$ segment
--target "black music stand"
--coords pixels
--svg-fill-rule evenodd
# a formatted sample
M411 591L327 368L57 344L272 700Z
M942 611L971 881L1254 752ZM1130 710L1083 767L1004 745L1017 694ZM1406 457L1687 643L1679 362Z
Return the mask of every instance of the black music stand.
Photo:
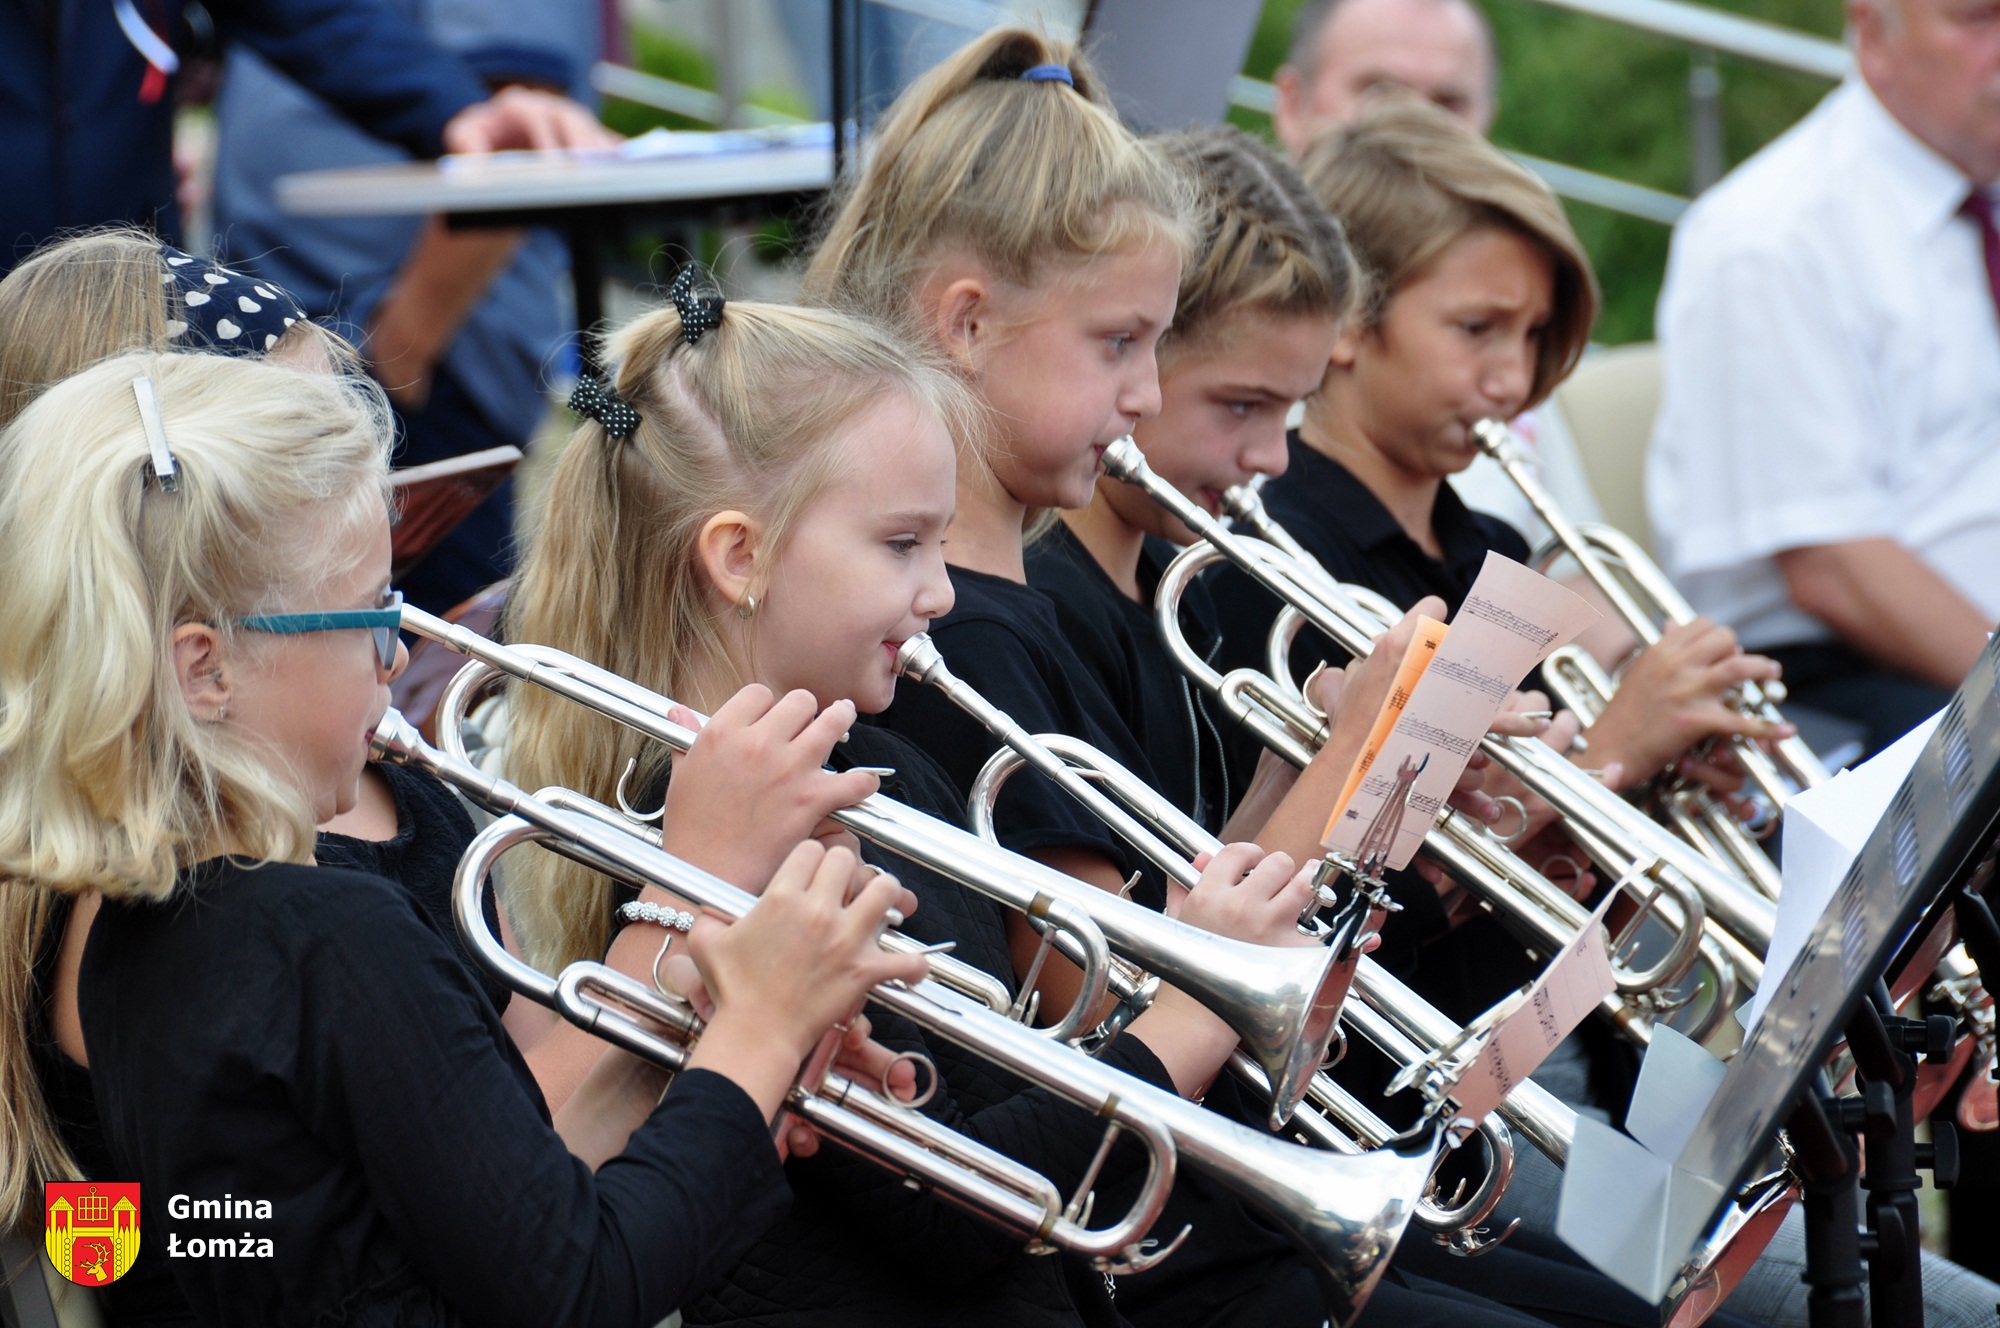
M1808 1214L1833 1225L1822 1243L1830 1257L1853 1231L1852 1206L1838 1196L1855 1170L1842 1149L1828 1148L1812 1117L1817 1109L1832 1133L1863 1125L1878 1149L1902 1148L1895 1098L1898 1070L1877 1056L1885 1044L1904 1057L1928 1036L1889 1026L1877 1037L1880 1009L1861 1007L1945 908L1955 909L1978 929L1983 902L1963 891L2000 831L2000 637L1983 653L1851 867L1762 1016L1710 1093L1679 1108L1692 1122L1642 1143L1589 1119L1581 1119L1565 1178L1560 1234L1588 1260L1637 1294L1656 1303L1743 1183L1770 1153L1779 1127L1791 1121L1808 1143ZM1848 1036L1861 1068L1865 1094L1859 1109L1821 1104L1810 1087L1841 1037ZM1887 1278L1875 1323L1910 1322L1910 1304L1922 1316L1914 1222L1909 1221L1902 1278ZM1906 1212L1898 1175L1870 1206L1873 1214ZM1826 1305L1846 1321L1840 1282L1852 1270L1828 1273ZM1886 1169L1916 1155L1913 1140L1908 1154L1881 1152ZM1990 959L1995 937L1988 931L1978 939ZM1647 1117L1649 1109L1635 1102L1634 1116Z

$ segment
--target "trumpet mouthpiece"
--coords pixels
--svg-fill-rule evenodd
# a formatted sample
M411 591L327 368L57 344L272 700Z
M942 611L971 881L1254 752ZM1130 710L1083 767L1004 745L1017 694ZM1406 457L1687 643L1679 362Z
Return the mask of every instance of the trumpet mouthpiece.
M904 640L896 653L896 672L918 682L935 683L950 679L950 671L944 662L941 653L927 633L917 633Z
M425 745L418 731L396 708L387 709L370 734L370 756L372 760L399 763L408 763Z
M1145 457L1129 434L1110 443L1102 454L1101 463L1106 474L1120 480L1131 481L1146 469Z

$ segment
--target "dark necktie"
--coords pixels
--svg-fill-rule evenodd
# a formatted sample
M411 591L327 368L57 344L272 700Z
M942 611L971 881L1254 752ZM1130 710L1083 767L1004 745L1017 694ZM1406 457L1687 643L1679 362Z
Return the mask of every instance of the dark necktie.
M1960 211L1975 221L1980 229L1987 277L1996 312L2000 314L2000 226L1996 226L1995 206L1992 198L1976 189L1962 204Z

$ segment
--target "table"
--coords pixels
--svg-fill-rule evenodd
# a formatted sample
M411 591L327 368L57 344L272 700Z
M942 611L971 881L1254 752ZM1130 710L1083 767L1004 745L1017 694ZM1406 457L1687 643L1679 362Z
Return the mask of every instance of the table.
M326 216L443 214L452 227L552 226L564 232L569 248L582 357L587 372L599 369L596 332L603 318L601 246L606 233L633 217L719 213L748 208L787 209L828 190L834 177L832 152L826 147L774 147L750 151L638 159L608 155L523 152L306 172L283 176L276 183L277 202L288 213Z

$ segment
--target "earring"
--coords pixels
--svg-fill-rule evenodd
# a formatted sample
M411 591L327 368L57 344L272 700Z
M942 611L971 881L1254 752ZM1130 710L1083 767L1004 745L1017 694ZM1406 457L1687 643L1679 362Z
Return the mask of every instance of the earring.
M219 724L225 722L227 717L228 704L226 700L219 706L212 722Z
M757 599L754 593L746 594L743 600L736 605L735 612L740 619L749 620L757 610Z

